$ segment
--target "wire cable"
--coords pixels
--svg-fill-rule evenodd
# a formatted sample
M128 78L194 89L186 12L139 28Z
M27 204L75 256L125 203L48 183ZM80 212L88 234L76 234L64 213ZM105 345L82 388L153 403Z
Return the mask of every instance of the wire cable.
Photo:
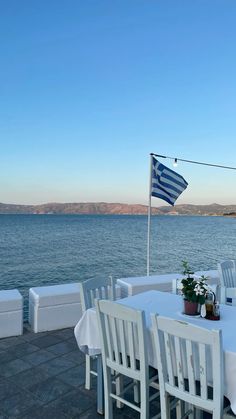
M150 153L151 156L154 156L162 158L173 159L177 164L177 161L180 161L195 164L208 166L220 168L227 169L236 170L236 167L227 166L215 164L208 163L196 161L183 159L175 157L165 156L153 153Z

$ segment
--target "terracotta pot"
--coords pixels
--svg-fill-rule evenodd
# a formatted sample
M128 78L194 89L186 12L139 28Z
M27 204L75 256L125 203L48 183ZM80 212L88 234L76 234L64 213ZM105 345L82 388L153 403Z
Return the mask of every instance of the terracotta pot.
M199 304L196 302L192 302L185 299L184 300L184 312L185 314L194 316L195 315L199 315Z

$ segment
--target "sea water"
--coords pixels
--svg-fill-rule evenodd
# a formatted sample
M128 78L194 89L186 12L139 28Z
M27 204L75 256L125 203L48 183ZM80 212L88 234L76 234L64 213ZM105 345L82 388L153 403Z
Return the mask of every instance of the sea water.
M83 281L90 278L106 277L111 274L116 278L146 275L147 229L147 216L123 215L0 215L0 289L18 288L25 298L26 304L29 287ZM236 258L236 219L227 217L175 216L152 216L151 224L150 274L177 272L182 272L182 259L187 260L194 271L201 270L216 269L218 261L230 258Z

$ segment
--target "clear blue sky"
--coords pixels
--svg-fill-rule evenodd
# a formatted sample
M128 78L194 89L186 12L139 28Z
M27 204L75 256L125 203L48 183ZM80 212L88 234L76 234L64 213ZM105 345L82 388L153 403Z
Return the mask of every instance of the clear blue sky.
M0 173L0 202L33 204L48 202L63 202L104 201L109 202L148 203L149 153L153 152L182 158L236 166L236 0L56 0L1 0L0 9ZM226 171L181 163L176 170L188 180L189 186L177 203L236 203L236 171ZM154 198L153 205L165 205L165 202ZM172 168L172 161L160 160L165 164Z

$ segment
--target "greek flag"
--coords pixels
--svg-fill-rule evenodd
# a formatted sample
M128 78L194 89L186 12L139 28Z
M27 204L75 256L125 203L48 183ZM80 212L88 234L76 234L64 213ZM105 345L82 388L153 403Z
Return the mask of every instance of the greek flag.
M173 205L181 193L186 189L188 184L183 177L162 164L153 157L152 160L152 184L151 195L159 198L164 200L170 204Z

